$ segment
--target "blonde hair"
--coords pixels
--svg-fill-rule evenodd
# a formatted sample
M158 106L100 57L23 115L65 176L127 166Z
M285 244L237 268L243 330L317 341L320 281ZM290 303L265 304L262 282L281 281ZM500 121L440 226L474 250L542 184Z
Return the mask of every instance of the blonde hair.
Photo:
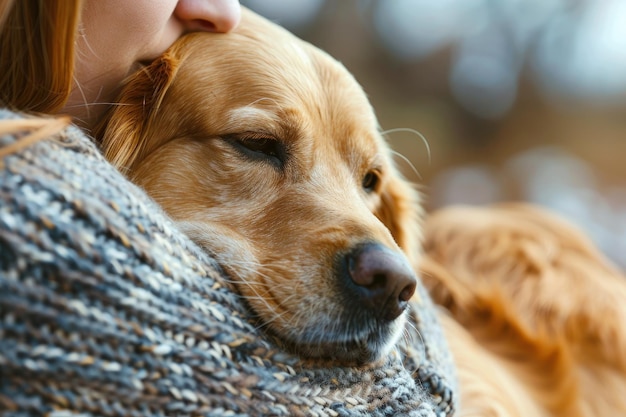
M0 104L14 110L31 112L52 113L58 112L68 99L73 83L74 57L74 47L78 29L82 0L0 0Z

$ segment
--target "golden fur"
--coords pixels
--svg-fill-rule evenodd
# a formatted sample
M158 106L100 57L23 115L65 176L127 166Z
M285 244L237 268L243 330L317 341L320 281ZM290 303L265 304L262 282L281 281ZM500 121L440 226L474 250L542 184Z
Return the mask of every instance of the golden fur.
M182 40L161 58L131 79L101 136L105 155L134 181L146 189L196 242L212 253L238 283L238 287L264 324L306 354L365 360L380 357L397 335L398 323L355 357L349 350L364 347L347 342L364 337L361 329L346 325L345 305L354 301L338 298L333 271L333 257L363 240L374 240L396 251L402 249L414 267L420 260L420 212L418 196L396 171L364 93L345 69L325 54L251 13L245 13L241 28L229 35L192 35ZM580 234L555 217L524 205L489 208L455 208L432 215L425 224L425 256L420 265L423 279L441 309L440 319L457 365L461 391L460 416L626 416L626 331L626 285L623 277ZM256 161L233 148L239 141L259 141L255 149L266 155ZM380 180L369 192L362 187L369 172ZM305 349L310 344L326 353Z
M244 13L244 22L233 34L191 34L176 43L166 54L130 80L100 139L107 158L150 194L192 239L214 256L234 280L263 325L302 354L361 362L382 358L400 336L406 315L385 323L362 316L357 300L341 292L337 259L357 247L371 243L382 245L413 276L419 253L419 206L417 193L396 172L389 149L378 130L377 120L363 91L346 69L326 54L252 13Z
M425 256L422 266L422 277L436 302L445 308L441 320L457 365L462 392L460 416L546 416L561 417L624 416L626 412L626 278L595 249L586 237L562 220L534 207L519 204L485 208L456 207L434 213L425 224Z

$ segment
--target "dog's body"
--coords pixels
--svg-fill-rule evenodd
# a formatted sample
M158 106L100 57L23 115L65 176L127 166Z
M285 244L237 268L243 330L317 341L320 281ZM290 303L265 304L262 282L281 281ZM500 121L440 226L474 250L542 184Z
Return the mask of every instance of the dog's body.
M361 88L342 66L325 54L251 13L245 13L241 28L229 35L189 35L174 46L161 58L131 79L99 137L106 156L159 203L188 235L220 261L267 330L303 355L361 363L382 358L399 337L404 322L406 302L415 289L414 270L420 262L420 208L417 193L398 175L371 108ZM536 278L519 271L513 281L485 281L486 271L467 269L467 276L459 277L456 269L459 259L480 259L480 238L498 237L495 230L482 230L461 245L447 245L455 240L438 239L440 232L454 238L473 231L471 218L462 218L461 223L429 222L425 274L436 301L451 311L441 317L459 369L463 399L461 415L526 416L592 416L596 410L626 411L624 401L601 385L590 394L577 390L599 375L610 376L619 387L625 387L624 355L609 348L609 334L621 332L614 324L568 338L585 303L593 303L594 278L582 275L577 283L586 292L553 289L550 277ZM508 239L490 261L497 265L500 257L518 262L515 245ZM584 316L584 329L594 329L605 310L588 308ZM502 280L507 270L492 268L491 272ZM616 294L626 292L615 278L607 285L620 287ZM590 404L583 395L604 399ZM475 285L469 282L473 273L481 275ZM518 290L523 290L526 304L520 304ZM529 291L537 292L537 298L527 297ZM523 324L540 331L533 334ZM587 336L600 344L587 343ZM570 346L564 351L553 346ZM542 308L550 314L537 314Z
M534 416L549 417L626 416L626 278L597 251L585 236L558 218L534 207L522 205L507 205L490 208L452 208L433 214L425 224L425 255L422 265L422 275L435 301L446 309L440 317L451 349L456 360L461 389L461 416L502 417Z

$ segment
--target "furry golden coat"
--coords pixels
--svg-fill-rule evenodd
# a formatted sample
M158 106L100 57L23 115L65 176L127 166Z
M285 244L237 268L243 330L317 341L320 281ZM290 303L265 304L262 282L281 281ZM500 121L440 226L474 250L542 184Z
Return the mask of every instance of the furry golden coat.
M623 273L611 264L581 232L554 215L535 207L518 203L487 208L455 207L435 212L427 221L425 227L425 257L422 264L422 276L434 299L441 307L440 317L457 366L461 395L460 416L505 417L527 416L549 417L626 416L626 281Z

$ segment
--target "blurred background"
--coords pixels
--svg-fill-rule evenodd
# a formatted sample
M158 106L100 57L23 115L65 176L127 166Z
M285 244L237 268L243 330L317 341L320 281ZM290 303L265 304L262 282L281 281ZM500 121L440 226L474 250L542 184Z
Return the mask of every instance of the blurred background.
M459 203L480 205L501 201L528 201L551 208L582 228L611 259L626 268L626 0L240 0L244 4L336 57L353 73L369 95L390 144L409 160L397 160L407 178L421 185L428 210Z

